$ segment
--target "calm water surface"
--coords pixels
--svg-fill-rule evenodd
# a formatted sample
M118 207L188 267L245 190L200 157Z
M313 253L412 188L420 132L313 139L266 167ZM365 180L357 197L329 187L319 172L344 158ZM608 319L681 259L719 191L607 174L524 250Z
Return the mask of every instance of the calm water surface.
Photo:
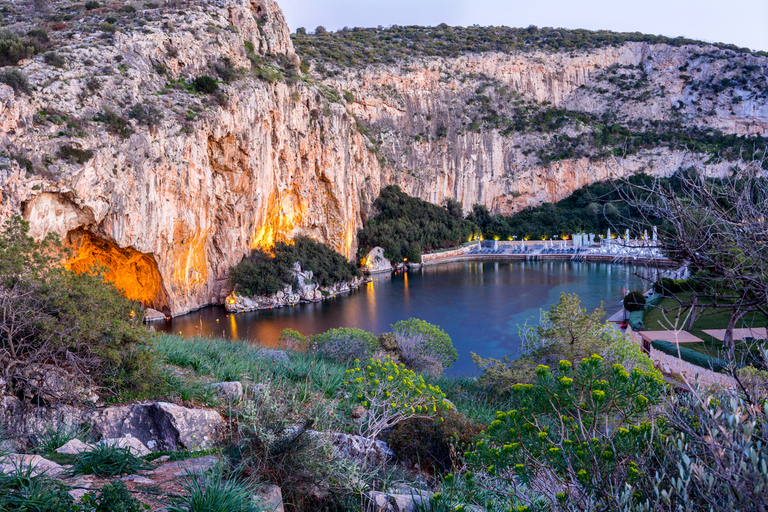
M294 307L230 315L221 307L211 307L155 325L156 329L191 336L198 334L237 339L247 339L266 346L277 346L280 332L288 327L304 334L317 334L336 327L355 327L376 333L390 331L390 325L402 319L419 318L439 326L450 335L459 354L459 360L447 373L455 375L475 374L476 368L470 358L470 351L485 357L515 356L520 343L517 326L529 320L537 323L540 309L557 302L561 292L579 294L584 308L591 310L604 302L606 311L611 314L621 308L619 304L625 292L643 287L640 275L649 270L630 266L563 261L549 262L458 263L435 266L390 276L380 275L372 282L347 295L318 303L298 305Z

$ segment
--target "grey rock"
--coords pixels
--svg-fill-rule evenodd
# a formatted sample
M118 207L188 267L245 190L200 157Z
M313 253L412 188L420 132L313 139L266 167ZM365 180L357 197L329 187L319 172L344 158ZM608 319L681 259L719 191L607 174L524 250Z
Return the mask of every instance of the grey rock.
M264 359L268 359L274 363L289 363L290 361L288 354L284 350L267 349L263 349L258 352L258 356Z
M373 491L366 494L367 502L366 512L414 512L417 510L429 510L431 494L427 491L423 491L415 489L401 489L399 494L394 494Z
M281 488L275 485L263 485L258 491L255 496L255 498L264 504L269 512L284 512L284 507Z
M159 402L115 407L92 411L85 411L82 419L93 426L93 431L105 439L115 439L130 436L137 439L146 446L155 449L166 451L186 450L195 451L212 447L216 436L224 424L224 420L216 411L186 408L168 403Z
M119 448L127 449L135 456L142 457L151 453L151 450L146 447L142 442L129 435L124 437L112 439L104 439L96 444L103 446L115 446Z
M155 470L148 473L161 479L166 479L171 476L175 477L184 476L192 474L201 474L217 466L220 460L215 456L205 456L181 461L165 463Z
M239 401L243 395L243 385L239 382L221 382L217 383L214 383L208 386L216 390L217 394L222 398L228 401L235 402Z
M370 439L359 436L340 433L328 433L308 430L307 434L322 441L331 443L338 454L342 457L347 458L357 463L366 463L376 466L387 463L394 458L394 454L385 442L378 440L372 442Z
M392 270L391 262L385 257L383 248L379 247L374 247L368 254L365 259L364 268L367 272L372 273L386 272Z
M82 441L78 439L73 439L68 442L62 446L56 449L55 452L61 454L73 455L77 455L81 453L88 452L93 450L93 445L87 444Z
M123 481L132 482L137 484L146 485L154 485L155 481L151 479L144 476L138 475L128 475L120 479Z
M31 469L31 476L37 476L43 474L50 477L54 477L66 471L64 467L56 463L37 455L10 454L6 457L0 459L0 473L7 474Z

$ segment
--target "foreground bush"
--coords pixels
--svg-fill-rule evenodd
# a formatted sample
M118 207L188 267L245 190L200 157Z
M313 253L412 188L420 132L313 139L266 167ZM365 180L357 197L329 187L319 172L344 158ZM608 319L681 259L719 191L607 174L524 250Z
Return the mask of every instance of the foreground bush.
M350 363L356 359L363 360L370 358L379 345L376 336L363 330L355 328L336 328L311 337L309 344L309 349L321 356L340 363Z
M409 319L400 321L391 326L394 334L396 346L401 352L409 367L435 375L440 375L444 368L450 367L452 363L458 360L458 353L454 347L448 334L438 327L419 319Z
M301 399L291 393L297 393L307 402L310 398L306 393L286 388L301 388L299 383L294 384L281 380L273 381L263 382L264 388L254 398L244 403L240 413L236 442L229 448L227 453L233 463L243 475L259 481L272 483L280 487L285 503L291 503L295 510L334 510L334 504L342 501L353 492L354 482L359 476L353 462L337 457L332 445L308 430L317 422L333 415L332 409L325 408L317 396L311 397L312 404L301 404Z
M362 406L367 412L360 427L361 434L372 441L378 438L382 431L393 427L406 420L413 418L429 418L444 410L453 408L445 400L445 396L439 387L425 383L424 378L387 357L384 361L372 358L366 365L347 370L349 380L345 383L351 402Z
M288 284L293 285L293 265L298 261L304 271L309 270L313 272L312 282L324 286L329 286L342 281L349 281L361 275L355 265L347 261L343 256L327 246L308 237L297 237L291 242L278 242L273 249L273 255L261 250L254 250L252 254L233 267L230 272L230 281L237 293L244 296L271 295L281 290Z
M116 391L120 389L146 390L152 387L159 378L152 354L147 347L152 335L142 328L141 303L126 299L114 285L105 282L99 269L79 275L60 266L61 249L57 240L50 235L38 244L28 235L29 224L17 216L5 223L0 234L0 377L16 392L31 398L77 399L75 384L98 384ZM72 389L55 389L27 378L27 372L43 373L63 370L70 372L77 382L70 381Z
M444 474L454 467L462 465L464 461L461 455L471 446L487 425L474 423L464 416L452 410L447 410L432 418L413 418L402 422L394 428L387 438L387 442L397 458L415 465L421 470L440 474Z
M554 371L543 365L536 368L537 380L536 384L518 384L512 388L510 410L497 412L497 419L488 426L487 433L466 456L472 473L464 474L463 487L453 497L449 492L446 499L456 499L486 507L490 498L498 505L511 506L521 502L543 501L549 510L618 510L628 483L637 482L640 465L654 442L655 432L651 418L652 409L660 400L664 385L656 377L637 370L628 373L620 364L607 369L600 356L592 355L575 367L568 361L562 361Z

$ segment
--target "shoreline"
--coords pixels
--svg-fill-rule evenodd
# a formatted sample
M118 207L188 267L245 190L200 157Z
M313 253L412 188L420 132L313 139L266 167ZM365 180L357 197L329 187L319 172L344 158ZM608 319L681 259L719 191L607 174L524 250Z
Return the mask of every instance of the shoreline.
M588 254L574 255L546 254L462 254L431 260L421 263L421 266L431 266L446 263L462 262L507 261L562 261L628 264L634 263L647 264L660 268L672 268L681 264L665 258L634 257L630 256L623 257L607 255Z

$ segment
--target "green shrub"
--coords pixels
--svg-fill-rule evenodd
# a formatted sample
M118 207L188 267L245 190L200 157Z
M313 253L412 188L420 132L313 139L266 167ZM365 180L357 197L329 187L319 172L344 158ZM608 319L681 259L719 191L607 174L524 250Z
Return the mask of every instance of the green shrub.
M619 500L627 485L639 481L638 467L652 446L655 430L648 417L661 398L664 383L638 369L628 373L620 364L607 369L599 356L594 355L582 361L575 369L569 361L561 361L555 371L542 365L536 369L537 379L536 384L518 384L513 386L509 410L496 412L496 420L489 424L486 433L465 456L469 472L464 474L464 499L487 507L490 503L474 501L484 481L493 480L492 498L498 508L506 510L517 505L511 497L545 501L548 510L618 510Z
M92 10L100 8L101 6L99 2L95 0L88 0L85 4L85 9L88 10Z
M84 508L84 512L138 512L151 509L148 505L142 505L131 493L122 481L118 481L105 484L94 499L89 493L83 497L82 501Z
M135 103L129 110L128 115L139 123L147 126L151 128L158 126L163 117L163 113L154 106L147 103Z
M633 291L624 296L623 303L624 309L631 313L637 311L641 311L645 310L646 298L641 291Z
M219 86L215 79L207 75L203 75L194 79L192 83L194 89L198 92L206 94L211 94L219 90Z
M443 369L451 366L453 362L458 361L458 354L452 343L450 336L438 327L420 319L402 320L391 326L395 338L395 342L408 365L420 371L425 371L439 376Z
M42 45L50 43L50 38L46 30L42 29L34 29L27 32L27 36L33 39Z
M31 96L31 90L29 85L27 76L24 73L17 69L11 69L9 70L0 71L0 83L3 83L11 87L16 94L20 92Z
M82 453L78 455L73 464L71 470L72 474L92 474L101 478L115 476L125 474L134 474L141 470L150 469L150 466L144 461L135 456L128 448L121 448L114 444L105 443L96 445L92 451Z
M452 410L443 412L435 418L415 418L404 421L394 428L387 438L387 443L393 451L398 459L417 464L420 470L425 470L437 473L444 473L463 463L461 456L484 430L487 426L474 423L462 415Z
M313 282L325 287L344 281L349 281L361 275L355 265L347 261L344 257L327 246L308 237L295 237L292 243L278 242L273 249L273 255L261 250L255 250L230 270L230 282L238 294L246 296L263 295L271 295L282 289L293 281L292 269L295 262L299 262L303 270L313 270Z
M85 150L71 146L65 145L60 148L57 153L60 158L71 163L83 164L94 157L94 152L89 149Z
M132 382L151 387L157 381L159 374L152 355L147 348L152 335L141 327L141 303L126 299L113 284L105 282L101 270L96 267L79 275L59 265L63 255L56 237L50 235L37 244L28 234L30 224L17 216L4 223L0 236L0 293L7 299L0 304L0 364L5 370L5 379L20 395L35 396L48 390L38 388L23 376L27 365L53 364L61 369L71 371L83 383L96 384L117 390L116 375L130 368ZM66 395L59 399L72 398Z
M116 33L118 29L117 28L116 26L110 23L105 22L98 25L98 28L103 32L107 33L112 34Z
M720 373L724 372L728 367L728 363L721 359L713 357L675 343L661 340L654 340L651 344L654 349L679 358L697 366L708 369Z
M410 261L419 262L421 253L443 248L457 246L469 240L479 230L475 224L460 218L456 218L445 209L417 198L410 197L397 186L393 185L384 188L373 204L373 208L380 213L374 217L370 218L358 233L358 258L363 259L371 249L377 246L382 247L387 258L396 263L401 262L406 258Z
M47 52L43 57L44 62L47 64L57 68L62 68L66 65L66 61L65 57L60 54L56 52Z
M365 360L371 356L378 347L378 340L373 334L357 328L335 328L311 337L308 348L319 355L340 363L349 363L356 359Z
M170 506L166 508L166 512L262 512L267 509L259 505L253 498L253 489L241 482L223 476L221 471L207 472L198 477L190 475L184 482L185 494L179 498L175 498Z
M110 109L106 108L93 119L96 121L105 123L107 130L108 131L123 138L127 138L131 135L132 131L128 124L128 121Z
M345 383L350 402L361 405L367 410L361 429L364 436L372 442L385 430L391 428L408 419L420 417L431 417L444 410L453 408L445 400L445 396L439 387L426 383L422 377L387 357L384 361L377 359L370 359L366 364L362 363L357 367L347 370L349 380Z
M39 53L41 48L34 41L28 40L23 40L16 34L8 30L0 30L0 67L7 66L15 66L20 60L27 59Z

